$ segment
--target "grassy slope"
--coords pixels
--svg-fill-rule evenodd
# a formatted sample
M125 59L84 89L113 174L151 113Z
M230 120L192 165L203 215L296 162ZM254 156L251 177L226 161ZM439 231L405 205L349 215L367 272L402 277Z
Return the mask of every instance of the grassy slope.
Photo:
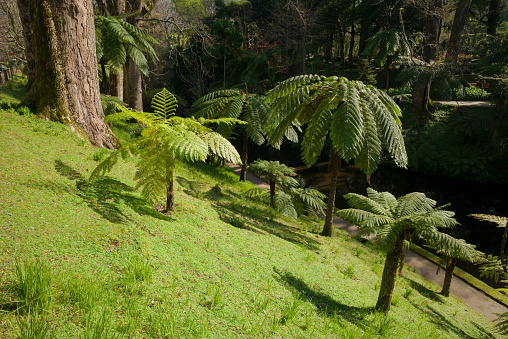
M215 169L205 165L179 165L177 175L177 210L170 218L158 213L140 200L132 179L134 162L122 163L107 177L87 187L85 180L96 164L92 159L94 152L62 125L0 111L0 283L3 312L0 321L0 337L14 337L24 316L16 315L9 306L15 259L39 258L50 267L52 298L47 319L55 336L59 338L77 338L100 330L103 318L103 338L113 338L114 334L136 338L234 338L238 337L339 338L381 337L396 338L497 338L491 322L454 298L443 299L435 292L439 289L409 271L397 283L392 311L387 318L373 312L382 270L383 255L342 233L332 239L321 238L312 232L321 226L310 221L293 222L279 218L258 202L247 200L241 195L250 185L237 183L237 177L225 169ZM236 225L244 223L243 229L221 221L227 220Z

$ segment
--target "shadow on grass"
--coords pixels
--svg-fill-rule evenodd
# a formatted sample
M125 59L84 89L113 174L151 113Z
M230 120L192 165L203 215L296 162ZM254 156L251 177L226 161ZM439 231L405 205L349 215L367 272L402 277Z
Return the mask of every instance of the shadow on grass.
M444 303L444 297L437 292L431 290L420 283L406 277L404 277L404 278L412 288L416 290L419 294L426 298L436 301L442 304Z
M275 275L275 279L291 291L299 293L302 298L312 303L322 313L330 317L334 317L335 315L339 315L349 322L350 322L358 326L365 328L370 326L362 321L368 315L376 310L372 307L360 307L352 306L340 303L324 293L316 291L309 286L302 280L291 273L278 270L277 268L273 268Z
M306 248L310 250L317 251L320 243L314 239L302 233L300 229L288 226L274 220L277 215L275 212L266 208L261 209L249 207L241 202L247 198L236 193L224 190L217 185L206 192L204 190L205 185L200 182L189 180L178 175L175 180L183 187L186 194L202 199L205 198L210 201L219 215L221 220L235 227L258 233L268 233L276 236L280 238Z
M488 338L495 338L492 334L488 333L484 328L479 329L482 333L483 337L479 337L476 335L471 335L462 330L461 328L451 322L448 317L444 315L434 308L430 306L426 306L426 308L420 310L427 315L430 321L434 324L440 329L445 332L454 333L461 338L473 339ZM477 328L480 326L476 326Z
M147 215L162 220L169 221L173 218L160 213L147 204L144 200L134 195L134 188L131 187L119 181L109 177L101 177L92 182L87 182L83 176L71 167L59 160L55 160L55 170L61 175L73 181L76 181L77 195L85 201L89 207L104 218L113 223L124 223L131 219L121 210L121 204L125 204L137 213L141 215ZM54 186L48 185L48 188L54 190Z

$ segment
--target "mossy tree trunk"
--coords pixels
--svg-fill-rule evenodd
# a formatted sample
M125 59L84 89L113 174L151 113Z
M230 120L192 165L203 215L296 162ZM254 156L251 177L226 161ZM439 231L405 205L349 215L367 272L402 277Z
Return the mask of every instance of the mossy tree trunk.
M457 262L457 258L448 258L446 267L445 276L441 293L443 296L448 297L450 292L450 287L453 276L453 272Z
M141 71L132 58L128 56L125 68L125 77L124 100L130 107L139 111L143 111L142 94L142 75ZM127 21L131 24L139 28L140 24L139 20L142 15L142 10L143 0L127 0L127 13L135 13L127 18Z
M391 302L393 294L399 262L403 248L404 235L401 232L397 237L397 239L393 249L388 252L386 258L382 278L380 289L376 306L376 310L377 309L386 313L390 310Z
M33 104L38 115L47 119L64 123L81 136L97 146L111 148L119 147L119 142L104 121L104 115L100 101L99 84L95 46L95 31L93 13L93 5L91 0L17 0L28 9L33 30L32 43L34 48L35 64L35 78L29 93L25 99L25 103Z
M336 190L337 176L338 174L340 157L336 151L332 151L330 160L331 164L331 181L329 190L329 194L324 226L321 235L331 237L333 234L333 225L332 220L335 207L335 200Z

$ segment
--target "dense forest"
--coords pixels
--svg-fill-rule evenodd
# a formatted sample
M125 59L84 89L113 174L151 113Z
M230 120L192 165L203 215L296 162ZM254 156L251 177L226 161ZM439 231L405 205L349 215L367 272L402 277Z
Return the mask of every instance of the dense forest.
M174 0L3 0L0 4L0 86L18 93L15 101L0 98L0 110L65 125L93 152L94 167L88 164L86 178L57 159L53 165L58 174L76 182L76 191L91 209L112 223L139 227L123 216L119 206L103 208L104 196L138 213L169 223L182 212L179 201L186 195L209 201L219 212L217 221L245 230L246 216L256 215L256 201L266 203L266 210L274 214L261 223L270 224L277 217L291 219L324 216L324 225L313 231L326 238L333 237L335 215L376 236L376 247L384 261L375 310L387 314L398 302L393 292L404 268L404 249L412 242L440 255L447 276L440 294L448 298L452 276L457 262L482 263L481 273L497 286L499 276L506 276L506 217L506 198L495 189L508 185L508 2L500 0L422 0L271 0ZM400 174L401 170L449 183L456 190L453 197L439 195L430 184L419 192L406 193L401 186L412 180ZM240 164L240 181L246 181L248 169L267 181L268 189L234 186L223 170L225 163ZM462 192L462 186L492 189L492 203L465 203L466 212L455 212L457 196L476 195ZM141 250L143 256L131 260L132 281L121 288L132 289L139 281L151 282L150 254ZM105 193L101 187L119 186L127 193L135 190L106 176L118 169L135 171L133 182L142 199L118 191ZM482 225L488 222L500 228L485 235L483 243L459 239L476 234L461 225L466 217ZM312 300L308 291L293 293L294 315L273 316L272 328L287 325L297 313L297 304ZM48 306L51 298L35 297L34 301L8 301L5 307L20 313L19 303L40 317L39 308ZM185 166L186 175L207 177L205 186L217 181L206 193L196 191L187 179L176 174ZM45 272L41 262L15 262L19 285L30 270ZM236 214L238 206L219 206L220 196L227 201L234 195L245 197L250 208ZM188 304L213 310L222 297L205 286L212 302ZM116 329L128 336L149 330L132 325L135 330L118 325ZM317 191L318 182L305 183L319 172L325 189ZM86 323L106 323L106 311ZM507 331L508 312L501 317L500 331ZM207 162L217 173L207 173L197 162ZM280 231L266 231L290 242ZM225 184L235 193L225 199ZM362 177L356 184L346 172ZM308 331L307 324L294 331Z

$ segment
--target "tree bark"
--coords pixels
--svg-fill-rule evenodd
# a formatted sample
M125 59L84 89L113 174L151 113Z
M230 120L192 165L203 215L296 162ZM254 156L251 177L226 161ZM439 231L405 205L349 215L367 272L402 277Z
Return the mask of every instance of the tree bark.
M166 205L166 212L170 212L174 211L174 170L175 162L174 158L171 158L166 160L166 174L167 184Z
M130 56L127 59L125 70L125 84L124 97L125 101L130 107L139 111L143 111L142 96L142 74L139 68ZM127 9L129 13L135 13L128 17L127 21L131 24L139 28L140 24L139 20L142 15L142 10L143 0L127 0Z
M123 83L124 81L124 74L123 69L117 73L110 74L110 94L116 96L122 101L124 97L123 93L124 89ZM126 0L115 0L114 7L112 10L115 16L120 16L125 14Z
M246 181L247 166L248 158L248 135L246 129L244 129L243 135L242 156L242 164L241 168L240 181Z
M458 53L459 52L461 39L465 23L467 18L471 0L460 0L457 4L451 31L449 43L446 54L445 62L456 64L457 63Z
M321 235L331 237L333 234L333 225L332 220L334 212L335 206L336 186L339 167L340 157L337 152L333 149L331 156L331 181L329 190L329 194L327 208L325 219L325 221Z
M375 308L386 313L390 310L392 297L396 279L397 271L401 254L403 249L403 235L399 234L393 249L387 253L382 278L378 300Z
M22 28L24 43L27 72L27 88L31 89L31 87L35 81L35 57L33 43L32 41L33 31L29 9L29 4L24 0L17 0L18 10L20 18L22 24Z
M496 35L497 27L498 26L501 12L501 0L490 0L489 7L489 11L487 15L487 34L492 35L492 36Z
M442 0L434 0L429 2L428 8L425 21L424 34L424 43L423 52L425 61L429 62L436 59L437 55L438 37L439 37L441 18L439 12L442 6Z
M352 0L352 14L350 42L349 49L349 55L348 57L349 67L353 67L353 56L355 40L355 13L356 0Z
M385 65L386 79L386 89L387 91L390 87L390 72L393 56L394 55L388 54L387 57Z
M450 292L450 287L453 276L453 272L457 262L457 258L448 258L446 268L445 276L441 293L443 296L448 297Z
M35 65L35 80L24 102L34 104L38 116L55 121L59 121L67 125L80 136L88 140L94 145L102 147L115 148L120 145L117 139L104 121L104 115L100 100L97 62L95 48L95 30L93 16L93 5L91 0L82 1L72 0L43 0L37 1L17 0L29 9L33 32L32 42L34 47Z
M505 228L503 233L501 246L499 258L503 266L506 270L506 266L507 266L504 260L504 255L506 243L508 231L508 224Z
M273 208L275 208L274 200L275 194L276 181L274 180L270 180L269 184L270 186L270 206Z

